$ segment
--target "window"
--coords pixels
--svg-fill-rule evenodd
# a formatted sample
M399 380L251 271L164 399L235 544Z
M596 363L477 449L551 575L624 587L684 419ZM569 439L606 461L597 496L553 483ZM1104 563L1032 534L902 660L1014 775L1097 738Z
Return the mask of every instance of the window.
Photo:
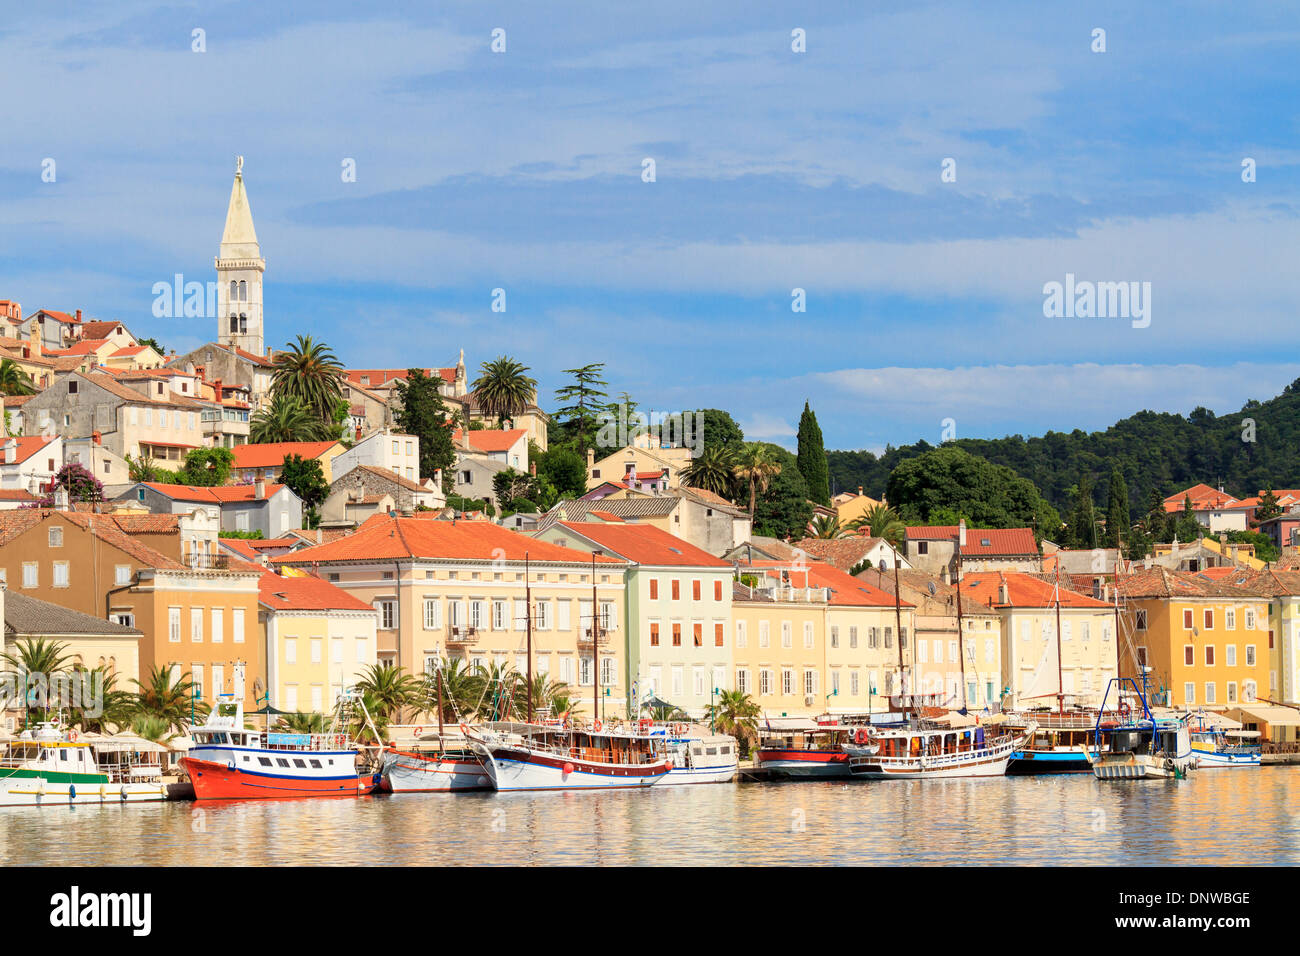
M538 601L537 608L537 628L543 630L550 630L552 627L552 604L550 599Z
M692 582L692 599L696 601L701 600L701 581L695 578Z
M1067 620L1062 622L1061 629L1061 637L1063 641L1069 641L1071 638L1071 622Z
M1194 612L1190 609L1184 609L1183 614L1183 626L1185 630L1192 630L1194 626Z
M203 641L203 609L192 607L190 616L191 628L191 641L195 643L199 643Z
M917 662L923 664L928 662L928 655L927 650L929 646L927 642L923 641L918 641L917 646Z
M1084 621L1080 623L1080 635L1082 640L1086 641L1090 639L1090 622Z
M703 627L702 623L698 622L693 624L693 639L695 647L702 647Z
M58 588L65 588L69 586L69 563L66 561L55 561L53 564L53 587Z
M781 648L792 648L792 626L790 622L786 621L781 623Z
M1256 666L1256 645L1246 645L1245 650L1245 666L1252 667Z
M245 608L234 608L232 611L232 639L234 643L244 643L245 639Z
M1207 645L1205 649L1205 666L1214 666L1215 662L1214 645ZM1207 703L1213 702L1207 700Z
M805 622L803 629L803 646L806 648L814 648L814 625L810 622Z
M672 625L672 646L677 647L681 646L681 624L675 621Z
M331 644L331 663L340 664L344 662L344 642L341 636L332 637Z
M1247 609L1245 612L1245 628L1248 630L1256 630L1256 619L1254 609Z
M1214 613L1213 609L1208 608L1204 610L1203 615L1204 626L1205 630L1212 630L1214 627Z
M714 629L715 647L724 647L724 624L720 622L715 622Z
M761 648L766 648L770 646L770 623L767 621L761 621L759 624L759 641L758 646Z
M1256 698L1256 682L1252 680L1245 680L1242 685L1242 700L1245 702L1253 702Z
M470 603L470 615L469 624L471 628L480 629L484 627L484 602L480 600L472 600Z
M441 628L441 603L439 599L435 597L425 597L423 601L423 627L427 630L437 630Z
M1225 629L1229 630L1233 630L1236 626L1235 622L1236 618L1235 609L1229 608L1225 610Z
M601 682L603 686L613 686L615 682L614 665L616 660L612 657L606 657L601 659Z
M943 663L943 642L937 639L933 641L933 663Z
M356 643L356 661L359 663L365 663L368 659L368 645L366 637L358 637Z
M130 565L115 565L115 586L122 586L127 584L131 581L132 571Z
M1195 684L1192 682L1186 682L1184 685L1184 705L1191 705L1195 704Z
M658 622L650 622L650 647L658 647L660 643L660 626Z
M868 648L876 648L879 646L878 627L870 627L868 630Z
M920 541L917 544L917 555L928 555L928 542Z
M770 696L772 691L771 671L762 668L759 672L759 692L760 696Z
M671 599L675 601L680 599L680 581L677 579L672 579L671 584Z
M857 626L849 626L849 649L855 649L858 647L858 630Z
M492 606L492 630L507 630L506 620L507 604L505 600L494 600ZM565 601L561 605L561 629L568 630L570 626L568 621L569 611L569 602Z
M310 641L310 645L311 663L316 664L322 663L322 639L318 637L313 637Z
M714 585L714 601L720 601L723 599L723 585L721 580L715 580Z
M181 638L181 609L178 607L170 607L168 610L168 624L169 642L176 643L180 642Z
M747 648L747 637L746 622L742 620L736 620L736 635L735 646L738 648Z
M38 587L39 576L37 562L24 562L22 566L23 570L23 588L34 588Z
M749 694L749 672L745 669L737 669L736 674L736 690L742 694Z
M1212 704L1216 703L1216 684L1213 682L1205 682L1205 704Z
M379 614L379 628L389 630L396 628L396 601L391 599L381 599L375 601L374 605Z
M674 665L671 670L671 686L674 697L679 698L684 694L684 674L682 666L678 665Z
M658 578L649 578L649 598L652 600L658 600Z
M1228 682L1226 686L1226 701L1229 703L1233 703L1237 702L1237 686L1236 682Z
M48 546L52 548L63 546L63 528L60 526L53 526L48 529Z
M850 695L855 697L859 695L860 691L860 677L858 669L850 670Z
M838 626L832 626L830 629L830 645L832 649L837 649L839 646L839 630Z
M1237 646L1230 644L1225 646L1225 666L1236 666L1237 660Z
M297 663L297 638L286 638L285 643L285 663L291 665Z
M213 607L210 612L211 620L211 639L213 643L222 643L224 639L224 608Z
M992 663L996 660L995 643L994 639L985 639L985 663Z
M817 692L817 672L813 670L804 670L804 695L815 695Z
M1184 662L1185 666L1194 666L1194 645L1184 645Z
M792 669L782 668L781 678L782 694L788 696L794 694L794 673Z
M893 648L893 628L887 626L883 629L884 635L884 648Z

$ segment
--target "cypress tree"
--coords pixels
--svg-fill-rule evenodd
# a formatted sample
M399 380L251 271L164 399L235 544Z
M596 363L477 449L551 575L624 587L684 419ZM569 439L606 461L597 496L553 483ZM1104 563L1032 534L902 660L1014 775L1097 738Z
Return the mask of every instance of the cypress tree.
M814 414L807 401L800 419L797 436L797 468L807 484L809 500L829 506L830 502L829 489L829 469L823 442L823 436Z
M1112 468L1110 480L1107 519L1107 542L1109 546L1119 547L1130 531L1130 514L1128 502L1127 485L1117 465Z

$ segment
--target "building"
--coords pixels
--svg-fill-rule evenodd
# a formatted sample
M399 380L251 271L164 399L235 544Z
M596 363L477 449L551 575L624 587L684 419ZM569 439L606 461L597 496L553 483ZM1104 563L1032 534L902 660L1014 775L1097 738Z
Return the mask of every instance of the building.
M136 483L120 496L117 500L137 502L153 513L168 514L186 514L201 508L226 531L252 532L260 531L265 538L275 538L302 527L303 515L302 500L287 486L258 479L249 485L207 487L148 482Z
M594 448L587 451L588 480L587 487L589 491L606 482L647 491L675 488L681 484L680 474L689 465L692 456L689 449L682 447L664 447L648 436L643 436L638 440L597 460Z
M1122 647L1121 670L1128 677L1149 666L1153 689L1167 706L1221 708L1255 700L1268 678L1269 604L1272 596L1242 575L1241 584L1212 580L1205 576L1155 567L1119 578L1118 590L1123 600L1125 625L1133 637L1133 647Z
M1164 499L1164 510L1170 514L1182 514L1189 499L1196 520L1213 532L1237 530L1243 531L1248 529L1258 503L1258 498L1242 499L1225 492L1221 486L1217 490L1203 483L1199 483Z
M603 716L625 714L623 634L625 562L605 555L593 556L513 532L487 521L442 520L426 517L374 516L351 535L273 559L272 564L307 570L338 586L379 611L377 660L421 674L440 660L459 659L474 665L527 670L528 621L532 620L532 672L566 683L583 711L590 707L596 678L600 683ZM592 644L593 574L601 644Z
M465 456L474 455L526 474L530 470L528 452L528 433L522 429L499 430L482 428L465 431L457 429L452 438L459 454Z
M856 494L849 492L844 492L834 495L831 500L831 504L841 524L846 526L852 522L862 518L874 508L886 505L884 500L878 500L864 494L862 486L858 486Z
M249 352L241 348L216 342L210 342L183 355L170 357L168 367L183 368L194 367L210 382L218 382L227 387L238 387L246 390L253 405L258 407L268 400L274 367L270 348L265 356Z
M1268 599L1267 636L1268 675L1266 684L1261 678L1257 687L1269 689L1259 697L1282 702L1300 704L1300 572L1271 569L1259 570L1234 569L1217 580L1221 583L1255 592ZM1259 653L1265 653L1262 639L1259 644Z
M750 538L751 523L748 514L717 495L698 489L682 486L665 493L650 494L625 488L615 488L608 494L599 494L599 488L578 499L560 502L538 520L537 529L544 530L556 521L570 520L581 521L592 511L608 512L625 521L654 525L712 554L723 555Z
M331 470L336 475L345 475L360 464L390 472L411 482L418 482L420 471L420 443L417 437L384 429L358 441L352 447L342 451L332 459Z
M369 666L376 664L376 633L378 614L373 607L332 584L310 575L281 575L268 571L259 578L259 621L267 650L267 685L270 705L282 710L322 713L332 711L344 688L354 687Z
M1037 572L1041 565L1041 555L1032 530L1028 528L1004 529L969 529L965 529L966 543L961 549L961 563L963 571L994 570ZM913 568L943 575L944 580L953 580L957 575L959 526L915 526L906 528L904 556Z
M242 176L242 156L237 165L218 255L215 261L218 289L218 343L259 356L263 349L263 299L262 290L265 261L262 257Z
M326 484L333 481L333 460L345 450L339 441L317 441L310 442L253 443L238 445L231 449L233 457L231 480L250 482L257 479L275 480L279 478L286 458L296 455L306 460L319 460Z
M44 495L51 486L54 476L64 465L63 438L57 434L48 436L11 437L0 439L0 489L26 491L34 495Z
M442 491L440 477L427 479L422 482L401 476L390 470L370 465L357 465L345 473L340 472L337 459L333 470L340 475L330 486L330 494L321 507L321 523L332 528L360 523L374 511L366 512L366 507L410 513L420 509L436 509L446 506L446 497ZM381 507L383 498L388 498L389 504Z
M636 698L629 703L629 712L639 712L641 703L655 697L679 707L696 719L703 718L717 691L731 689L731 609L733 566L656 527L614 521L562 522L537 535L538 539L590 553L595 551L627 561L624 629L625 651L625 685Z
M1098 707L1109 681L1117 676L1118 657L1115 608L1112 604L1071 590L1067 579L1059 585L1034 574L993 571L968 571L960 581L963 610L981 605L1000 614L1002 706L1018 709L1057 705L1058 694L1074 705ZM978 654L980 635L972 640L967 629L967 663Z
M257 635L257 581L263 569L238 561L184 550L188 545L179 519L153 515L125 518L82 512L35 509L0 513L0 581L15 592L139 630L139 670L146 674L154 666L170 668L177 676L190 673L206 699L239 686L237 674L244 676L247 693L256 677L265 676L264 651ZM251 696L245 696L246 706L255 707Z
M860 535L851 535L834 539L816 538L804 538L794 546L811 559L823 561L845 572L851 573L854 568L865 565L876 568L892 569L897 563L900 568L910 568L910 564L883 538Z

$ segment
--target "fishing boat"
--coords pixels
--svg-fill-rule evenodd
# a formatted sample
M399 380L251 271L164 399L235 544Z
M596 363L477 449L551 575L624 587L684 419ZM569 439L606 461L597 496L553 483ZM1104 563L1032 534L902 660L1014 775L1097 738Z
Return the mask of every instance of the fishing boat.
M1198 769L1260 767L1262 762L1262 748L1259 743L1260 732L1235 729L1227 729L1208 724L1202 713L1196 723L1189 723L1189 733L1190 743Z
M1116 678L1108 682L1103 708L1112 685L1130 685L1136 700L1141 704L1141 713L1112 727L1108 744L1103 750L1101 743L1101 731L1099 718L1092 749L1083 748L1096 778L1106 780L1135 779L1185 779L1187 772L1197 766L1197 759L1192 750L1189 732L1186 721L1168 718L1157 719L1150 711L1145 694L1133 678Z
M866 742L866 729L860 725L844 724L837 721L817 724L811 727L788 730L774 729L769 721L763 727L754 765L756 770L765 770L777 776L792 779L808 779L845 778L849 777L849 757L843 746L857 734Z
M167 800L167 788L160 780L137 779L129 759L116 762L109 773L98 765L90 741L79 738L75 731L63 728L55 721L40 723L34 731L27 731L8 743L7 755L0 762L0 806L25 806L111 804Z
M917 721L915 726L888 730L869 730L843 745L848 761L849 772L854 778L875 779L914 779L1001 776L1005 774L1012 754L1022 748L1035 729L1034 724L1012 730L1002 730L996 725L958 725L961 715L947 719Z
M553 725L506 722L493 722L472 727L462 723L460 731L479 755L496 791L541 790L620 789L649 787L669 774L670 764L663 737L645 733L640 728L606 727L596 720L590 727L579 728L565 722Z
M191 731L195 744L180 762L191 778L197 800L354 796L372 793L381 781L380 773L358 772L359 751L344 732L313 734L261 732L245 728L242 701L229 693L219 696L204 725ZM341 723L336 713L335 728Z
M492 784L482 756L462 741L460 746L440 735L429 735L420 738L412 749L399 749L392 745L382 754L380 772L382 780L380 789L393 793L492 790Z
M731 736L713 734L682 722L654 724L644 719L638 726L643 732L656 736L662 736L670 767L668 775L659 781L659 786L705 783L724 783L734 781L738 768L738 742Z

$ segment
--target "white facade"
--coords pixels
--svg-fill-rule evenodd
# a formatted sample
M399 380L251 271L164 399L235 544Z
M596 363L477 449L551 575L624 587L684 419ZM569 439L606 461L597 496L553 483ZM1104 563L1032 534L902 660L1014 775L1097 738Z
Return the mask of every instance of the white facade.
M15 438L0 439L0 489L28 491L33 494L40 494L51 483L54 476L64 463L63 439L56 434L42 445L42 439L35 437L24 438L21 442Z
M420 443L418 437L384 429L360 441L334 459L331 468L333 476L344 476L359 465L365 465L389 471L409 481L420 483L419 468Z

